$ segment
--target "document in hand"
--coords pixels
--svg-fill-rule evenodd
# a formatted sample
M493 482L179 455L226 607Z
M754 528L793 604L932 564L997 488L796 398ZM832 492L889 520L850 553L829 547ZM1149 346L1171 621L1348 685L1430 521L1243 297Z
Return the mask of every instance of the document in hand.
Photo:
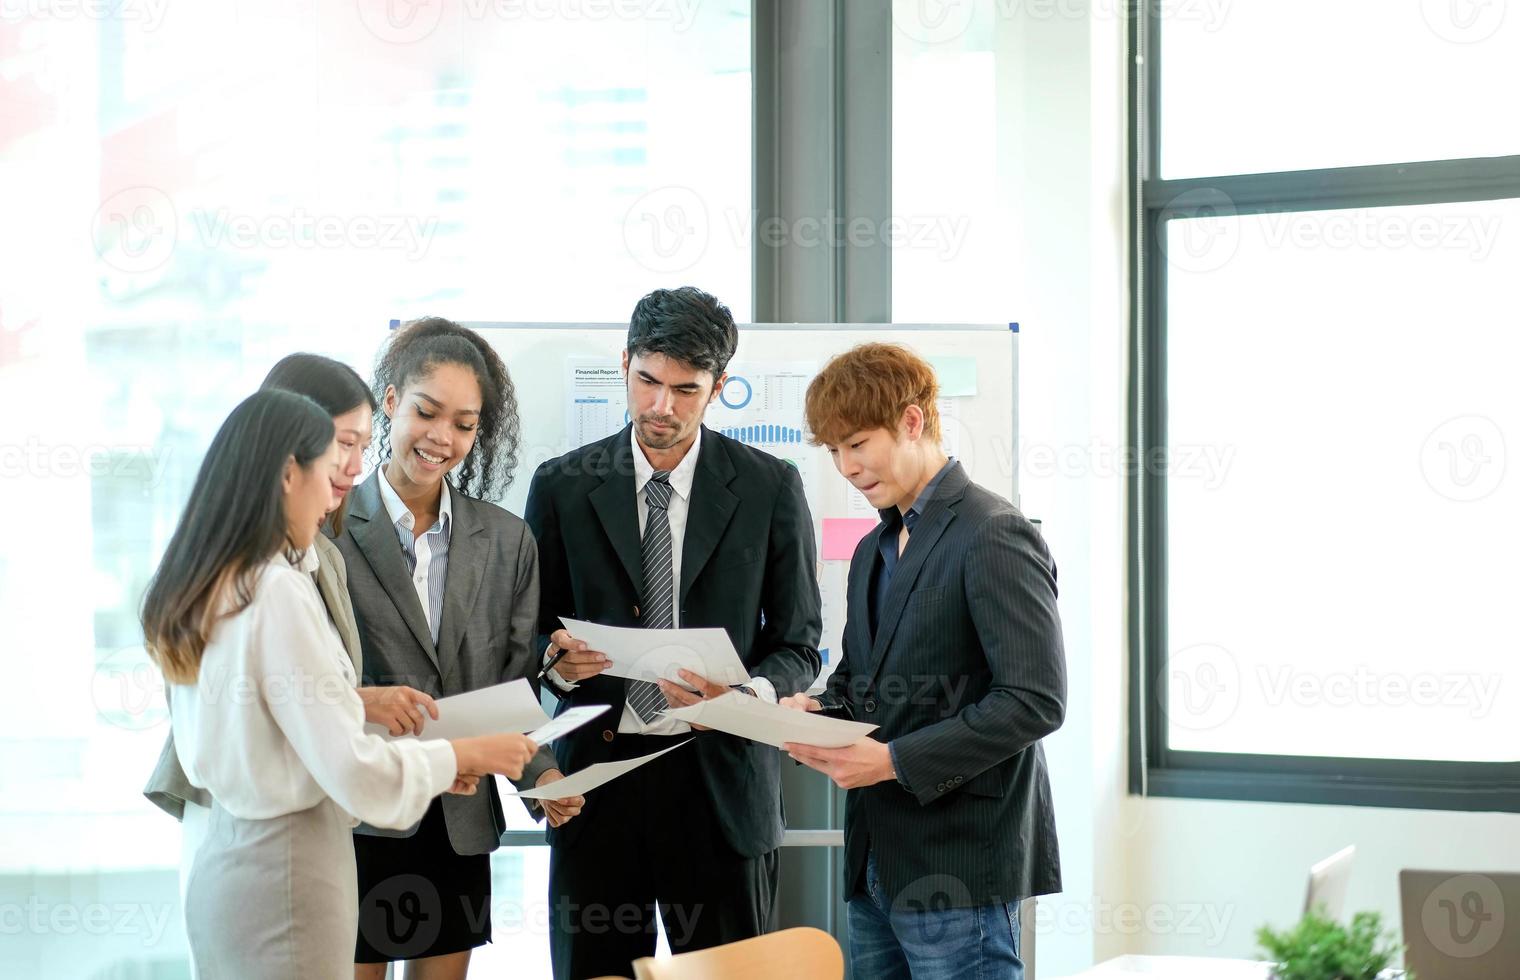
M665 709L664 716L702 725L730 734L779 747L788 742L831 748L838 748L851 744L876 729L876 725L828 717L815 712L805 712L765 701L741 692L730 692L719 697L679 709Z
M726 631L722 628L654 629L615 627L565 618L560 620L572 636L587 643L590 649L604 653L613 662L603 673L613 676L648 681L664 679L685 685L676 671L685 668L717 684L735 685L747 682L750 678Z
M581 795L653 760L659 756L688 744L691 738L670 747L647 755L632 759L613 762L597 763L557 781L552 782L542 787L520 790L507 794L526 798L543 799L560 799Z
M389 738L449 739L506 733L538 732L547 728L552 732L547 739L533 739L540 744L574 730L604 711L607 706L591 706L566 711L557 719L551 720L543 710L527 679L517 680L435 700L440 718L434 720L425 711L422 735L391 736L385 726L371 723L365 725L366 732Z
M546 724L528 734L528 737L538 745L542 746L575 730L610 709L611 705L587 705L567 708Z

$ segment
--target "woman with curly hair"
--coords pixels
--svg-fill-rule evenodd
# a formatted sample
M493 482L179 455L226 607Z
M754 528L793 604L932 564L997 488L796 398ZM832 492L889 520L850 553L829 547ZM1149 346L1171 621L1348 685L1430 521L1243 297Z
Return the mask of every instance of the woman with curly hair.
M392 336L381 352L372 386L378 398L379 466L354 492L338 544L347 562L349 587L362 644L365 685L406 685L438 698L514 680L535 677L539 655L533 648L539 592L536 542L521 519L485 499L508 484L517 459L520 425L514 388L504 362L482 337L452 321L434 317L411 322ZM488 780L481 793L435 801L419 823L399 833L365 825L355 831L360 907L355 976L379 979L391 961L408 961L407 978L463 978L473 949L490 940L490 858L506 825L495 783ZM561 778L552 753L543 747L513 783L523 789ZM579 812L580 798L529 805L529 812L558 826Z

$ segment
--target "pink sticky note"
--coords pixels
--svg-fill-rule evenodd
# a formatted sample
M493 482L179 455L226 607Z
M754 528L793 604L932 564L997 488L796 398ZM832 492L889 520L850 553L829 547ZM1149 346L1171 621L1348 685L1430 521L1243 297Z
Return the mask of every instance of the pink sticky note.
M860 540L873 530L879 522L873 518L826 518L822 520L823 535L822 556L823 560L847 560L851 559Z

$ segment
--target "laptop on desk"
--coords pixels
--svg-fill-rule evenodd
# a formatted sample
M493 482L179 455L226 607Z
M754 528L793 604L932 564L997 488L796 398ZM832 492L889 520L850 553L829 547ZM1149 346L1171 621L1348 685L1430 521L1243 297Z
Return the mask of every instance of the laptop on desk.
M1402 870L1399 877L1406 968L1422 980L1513 980L1520 977L1520 873L1467 873L1444 871Z

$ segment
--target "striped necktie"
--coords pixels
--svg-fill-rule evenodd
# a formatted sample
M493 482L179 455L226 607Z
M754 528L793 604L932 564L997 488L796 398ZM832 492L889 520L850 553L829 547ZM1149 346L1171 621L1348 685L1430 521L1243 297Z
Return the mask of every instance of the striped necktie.
M645 585L643 598L644 626L651 629L669 629L674 627L674 597L673 552L668 507L672 491L669 471L655 471L645 486L647 514L642 546L642 566ZM646 681L628 679L626 693L627 703L644 723L649 724L668 706L665 696L657 684Z

